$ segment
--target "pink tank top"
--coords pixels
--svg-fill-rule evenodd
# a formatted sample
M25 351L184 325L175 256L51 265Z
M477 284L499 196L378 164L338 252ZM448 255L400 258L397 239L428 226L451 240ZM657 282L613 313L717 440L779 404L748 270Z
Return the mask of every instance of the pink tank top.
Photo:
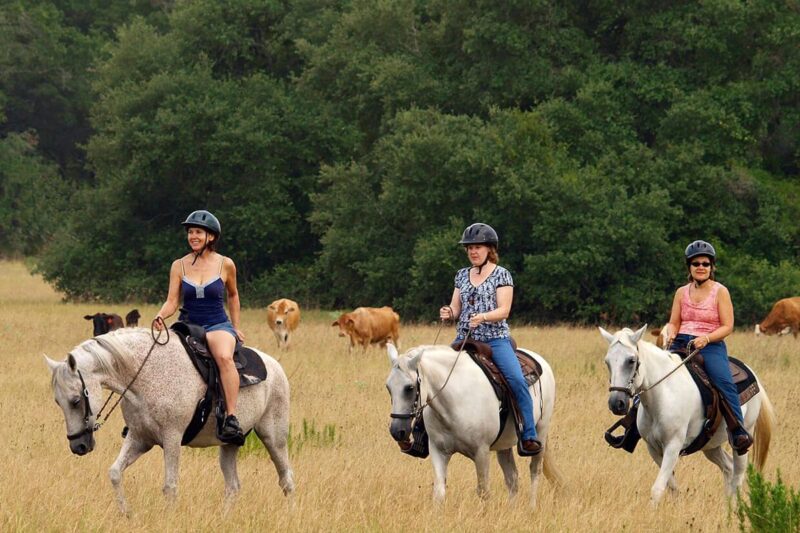
M681 306L681 325L679 333L692 335L695 336L706 335L719 328L721 324L716 296L719 289L722 285L714 281L714 285L708 297L699 303L695 303L691 300L689 291L691 283L686 285L680 304Z

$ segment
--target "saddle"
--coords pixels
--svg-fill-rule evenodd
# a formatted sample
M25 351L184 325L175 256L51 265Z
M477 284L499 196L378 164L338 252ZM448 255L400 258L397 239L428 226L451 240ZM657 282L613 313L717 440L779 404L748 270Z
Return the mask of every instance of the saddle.
M472 339L468 339L463 345L463 349L483 371L493 388L498 399L501 403L500 414L500 427L497 438L502 434L509 413L513 414L519 443L521 443L521 433L523 425L523 419L515 397L511 392L505 377L494 362L491 345ZM541 365L532 357L518 349L515 341L511 338L511 343L522 370L523 376L530 387L539 380L542 372ZM450 346L455 350L462 349L462 342L457 341Z
M207 421L216 397L216 406L215 413L217 421L217 434L221 430L225 415L224 397L219 379L219 370L209 350L206 340L206 334L203 327L193 323L177 321L169 327L177 334L185 348L190 359L207 386L205 394L199 401L192 419L186 429L182 438L181 444L186 445L196 437ZM241 342L237 341L233 359L239 375L240 389L262 382L267 376L267 371L263 359L253 350L244 346Z
M705 371L702 355L698 352L686 366L695 382L700 393L705 413L703 429L691 443L681 451L681 455L689 455L702 449L716 432L724 418L729 429L738 427L739 423L731 408L713 384ZM636 422L639 404L637 400L627 414L606 431L605 438L609 445L632 453L636 446L640 437ZM738 359L729 356L729 367L739 395L740 404L743 405L758 393L760 389L752 371ZM621 426L625 429L624 434L620 436L614 436L612 432ZM684 360L688 355L687 351L675 351Z

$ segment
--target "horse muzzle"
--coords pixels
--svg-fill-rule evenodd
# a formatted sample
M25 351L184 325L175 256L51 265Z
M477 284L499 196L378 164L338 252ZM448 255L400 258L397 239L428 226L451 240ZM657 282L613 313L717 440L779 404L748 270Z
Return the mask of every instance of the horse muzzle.
M88 434L77 439L69 441L69 446L72 453L76 455L81 456L85 455L89 453L94 450L95 444L95 440L93 434Z
M401 443L409 441L411 436L411 426L412 418L406 419L393 418L390 424L389 431L394 440Z
M623 415L627 413L629 408L629 404L630 396L621 391L614 391L609 394L608 406L612 413L616 415Z

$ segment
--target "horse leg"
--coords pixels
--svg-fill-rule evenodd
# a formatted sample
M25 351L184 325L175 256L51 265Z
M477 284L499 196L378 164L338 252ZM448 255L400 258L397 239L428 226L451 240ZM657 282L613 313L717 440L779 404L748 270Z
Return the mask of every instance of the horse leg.
M736 486L733 483L733 472L734 464L730 455L721 447L707 450L702 450L707 459L718 466L722 472L726 494L731 495L731 489Z
M285 496L290 496L294 490L293 472L290 466L288 448L288 437L289 433L288 416L272 415L268 411L255 426L255 432L269 453L279 477L279 485Z
M677 482L674 477L674 470L679 458L682 443L675 438L666 445L660 458L660 470L655 482L651 489L651 505L656 506L663 496L668 484L673 490L677 490ZM651 455L659 464L658 451L648 445L648 449L651 450ZM656 455L652 454L655 450Z
M220 446L219 457L219 462L225 481L225 490L226 510L231 506L240 488L240 483L237 471L237 464L238 446L228 445Z
M740 455L733 453L733 473L730 484L728 488L727 495L731 497L735 496L737 490L742 484L747 469L748 461L748 454Z
M164 462L165 474L164 485L162 491L168 501L174 501L177 497L181 444L181 434L165 435L163 441Z
M538 454L532 457L529 467L530 468L531 486L530 503L531 507L535 507L539 482L539 477L543 470L543 460L547 452L546 447L546 440L540 437L540 442L542 443L543 447L542 451Z
M518 490L518 473L513 454L513 448L497 451L497 460L503 472L505 483L508 490L509 500L514 500Z
M146 444L136 439L132 433L129 433L125 439L116 460L109 470L109 475L115 494L119 508L121 513L126 514L128 513L127 505L122 484L122 476L125 469L132 464L142 455L152 448L152 444Z
M476 468L477 480L477 495L483 500L487 500L489 497L489 481L490 451L488 446L481 446L478 450L473 459Z
M433 498L436 503L440 504L444 502L446 489L447 468L452 454L447 454L438 450L438 448L431 443L430 450L430 455L435 475L433 491Z

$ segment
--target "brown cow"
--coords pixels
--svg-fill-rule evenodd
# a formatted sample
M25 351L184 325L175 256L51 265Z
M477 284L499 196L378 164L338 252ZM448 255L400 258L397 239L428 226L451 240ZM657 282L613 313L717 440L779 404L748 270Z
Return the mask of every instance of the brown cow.
M91 320L93 323L93 336L97 336L119 328L123 327L122 318L116 314L97 313L93 315L85 315L84 320Z
M298 326L300 319L300 310L299 306L295 301L283 298L274 301L267 307L267 319L269 327L273 332L280 348L288 350L290 346L290 338L292 333Z
M138 327L138 322L141 317L141 315L137 309L134 309L128 313L125 318L125 327Z
M365 352L370 344L380 343L380 347L384 347L389 339L399 348L399 316L391 307L386 306L379 308L360 307L349 313L342 314L331 326L339 326L339 337L350 336L350 352L356 344L360 344Z
M796 339L800 330L800 297L793 297L779 300L773 306L769 314L760 324L756 324L755 328L755 332L757 336L762 333L766 335L778 334L781 335L792 332Z

